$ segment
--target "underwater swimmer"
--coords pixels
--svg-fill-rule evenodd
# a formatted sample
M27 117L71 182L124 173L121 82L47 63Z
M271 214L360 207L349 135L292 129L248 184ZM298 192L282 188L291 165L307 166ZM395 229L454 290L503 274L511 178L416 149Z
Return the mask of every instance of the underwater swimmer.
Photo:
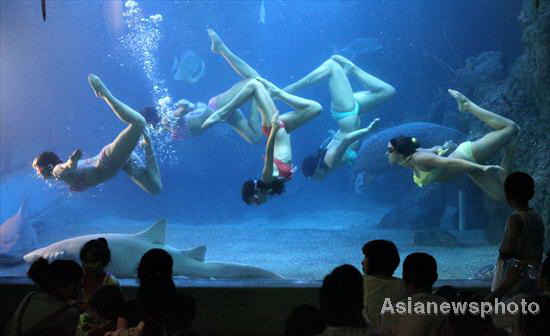
M323 63L317 68L303 78L283 89L288 92L294 92L302 88L316 83L324 79L328 80L331 97L331 114L338 126L338 130L327 145L323 144L317 153L306 157L302 162L301 169L305 176L320 180L336 167L346 163L350 164L354 162L357 156L356 150L359 145L359 140L366 135L379 120L375 118L367 128L361 128L361 116L376 106L392 97L396 90L390 85L366 72L344 57L336 54ZM348 75L354 75L367 90L357 92L353 92Z
M493 199L500 201L505 199L504 195L503 182L506 177L517 142L519 128L513 121L482 108L471 101L458 91L448 90L451 95L457 100L459 111L471 113L494 130L475 141L466 141L461 144L447 157L440 156L432 151L423 149L415 138L404 136L391 139L387 148L387 155L390 163L398 164L404 167L412 169L414 173L413 177L415 182L419 187L436 181L441 182L466 174ZM500 166L481 164L497 153L502 148L504 148L504 155Z
M290 136L290 132L300 127L321 113L322 107L317 102L292 95L284 91L277 87L272 83L262 78L257 78L256 81L264 85L273 106L273 110L268 111L272 113L262 113L262 125L264 124L268 115L271 115L271 121L269 126L262 126L262 133L268 137L262 177L260 180L248 180L243 183L241 190L241 195L245 203L260 205L266 202L270 196L284 192L284 183L289 181L293 177L295 169L292 164L292 149ZM271 97L278 99L292 107L293 111L280 115L278 111L276 110ZM249 85L257 85L254 81ZM260 88L256 89L261 92Z
M211 48L213 52L221 55L235 71L238 75L245 78L223 93L210 99L209 105L215 112L203 123L202 127L207 128L219 122L228 120L237 112L241 118L239 107L248 101L252 102L251 114L248 121L242 117L241 121L243 125L247 125L254 135L262 134L268 138L266 148L262 178L258 180L249 180L244 183L241 190L241 195L245 203L259 205L265 203L269 196L282 193L284 189L284 183L293 178L294 170L292 163L292 151L289 133L303 125L318 115L322 109L321 105L314 101L302 98L285 92L270 82L260 77L258 72L232 52L223 42L214 30L208 29L212 44ZM293 111L280 115L275 106L273 99L278 99L291 107Z
M144 108L141 112L148 124L155 126L161 125L162 128L171 134L173 140L183 140L186 138L201 135L206 129L201 126L207 118L215 111L206 104L202 102L198 102L194 103L186 99L180 99L176 104L175 109L163 113L161 118L155 108L151 106ZM227 122L244 140L250 143L259 143L260 137L250 128L241 111L237 110L235 113L228 117Z
M162 189L161 175L156 161L151 139L145 128L146 123L142 115L117 99L96 75L90 74L88 80L97 97L103 99L111 108L117 117L129 125L111 143L105 146L97 156L87 159L81 159L82 153L80 149L74 151L65 163L54 152L45 152L36 157L33 163L33 167L40 176L45 179L54 179L62 181L69 185L71 191L80 192L97 185L113 177L122 169L138 186L151 194L158 194ZM134 151L143 134L144 140L142 144L145 154L145 165Z

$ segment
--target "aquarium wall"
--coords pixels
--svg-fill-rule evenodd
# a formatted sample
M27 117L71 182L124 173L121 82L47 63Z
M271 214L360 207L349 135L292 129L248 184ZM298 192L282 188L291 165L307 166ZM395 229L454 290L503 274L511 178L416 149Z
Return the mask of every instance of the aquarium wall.
M418 188L413 179L413 169L388 162L388 141L393 137L411 134L423 147L441 145L451 139L457 144L482 138L491 129L472 114L462 113L447 89L457 90L482 107L514 121L522 129L510 169L531 173L537 186L531 206L538 210L547 226L550 221L550 131L550 53L550 7L546 1L535 7L532 1L137 1L46 1L45 16L39 1L7 1L0 2L0 218L2 224L0 277L23 276L36 256L65 257L79 260L77 252L67 248L63 240L86 241L80 236L112 237L112 250L123 258L107 267L121 277L135 277L133 266L122 270L118 263L132 253L137 255L151 247L167 248L182 264L176 276L208 278L270 277L317 281L339 264L351 264L361 269L362 245L375 238L394 241L403 260L407 254L421 250L437 257L439 279L489 279L498 255L498 246L510 209L504 200L495 201L465 174ZM151 106L158 121L146 118L163 189L148 189L135 182L139 165L122 167L98 185L77 193L62 181L41 178L31 163L43 151L54 151L64 162L80 148L80 168L89 162L92 171L113 153L103 151L127 126L89 83L89 74L96 74L115 97L139 114ZM296 127L285 125L292 146L274 153L285 159L293 179L284 183L285 192L268 196L262 205L242 201L242 182L263 179L267 139L259 131L263 108L254 97L242 104L240 124L258 130L258 137L251 140L236 132L237 112L205 130L192 124L199 108L212 109L212 99L232 90L239 93L247 82L255 83L250 90L264 90L275 97L274 105L280 116L305 104L319 114ZM303 159L345 138L347 126L331 117L331 109L339 112L333 90L343 89L321 72L321 78L292 93L304 101L289 104L279 92L324 64L335 64L348 79L355 98L375 97L380 87L364 81L351 68L330 58L339 54L358 68L386 84L388 95L377 103L361 105L355 130L365 128L377 117L376 125L351 146L355 156L336 165L322 180L303 176ZM255 72L253 76L230 65L209 29ZM146 142L135 140L135 153L144 167L151 162ZM224 274L202 272L215 262L225 263ZM504 151L500 150L483 164L500 164ZM173 118L177 109L188 119ZM189 272L188 263L197 264L196 272ZM550 235L546 229L545 244L550 247ZM173 131L185 126L185 135ZM260 126L271 126L269 117ZM144 176L154 179L149 169Z

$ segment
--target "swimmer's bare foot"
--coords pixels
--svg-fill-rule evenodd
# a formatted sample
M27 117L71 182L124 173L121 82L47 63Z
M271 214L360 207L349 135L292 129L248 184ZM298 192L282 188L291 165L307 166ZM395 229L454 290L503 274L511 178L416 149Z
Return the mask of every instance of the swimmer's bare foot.
M221 53L223 50L224 46L225 46L223 42L215 31L211 29L207 29L207 32L211 40L211 51L215 53Z
M330 58L342 66L343 69L347 72L351 72L356 66L355 64L348 59L343 56L339 55L334 55Z
M272 96L277 96L280 94L281 90L280 88L266 79L261 77L256 77L255 79L259 81L266 89L270 94Z
M95 94L98 98L103 98L107 95L109 91L99 77L91 73L88 77L89 84L90 84Z
M449 89L448 90L449 94L451 94L456 100L458 104L459 111L463 112L467 112L470 111L470 110L472 103L468 98L461 93L455 90Z
M221 116L220 113L218 113L221 109L213 113L205 120L201 126L202 130L203 129L210 127L215 124L223 121Z

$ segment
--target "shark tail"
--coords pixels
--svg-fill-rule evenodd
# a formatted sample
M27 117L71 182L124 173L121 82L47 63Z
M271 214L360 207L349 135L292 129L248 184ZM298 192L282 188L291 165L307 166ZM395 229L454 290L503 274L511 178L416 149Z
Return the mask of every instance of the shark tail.
M206 250L207 249L205 245L201 245L201 246L191 249L184 250L180 250L181 253L186 256L197 261L204 262L205 258Z

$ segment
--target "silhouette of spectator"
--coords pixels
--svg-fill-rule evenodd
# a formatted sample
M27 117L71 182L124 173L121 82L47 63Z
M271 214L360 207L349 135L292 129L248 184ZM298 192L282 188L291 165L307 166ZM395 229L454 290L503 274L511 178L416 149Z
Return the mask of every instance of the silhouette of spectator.
M108 285L102 287L96 291L89 301L89 306L85 313L80 315L79 324L77 328L76 336L102 336L107 332L116 330L117 322L118 318L124 316L126 305L124 297L119 287L114 285Z
M468 309L466 309L464 314L449 314L448 325L448 330L443 334L447 334L451 336L469 335L484 336L494 336L507 335L506 331L497 329L493 323L493 321L490 316L486 316L482 317L481 314L474 314ZM483 297L471 291L465 291L461 292L458 292L455 302L459 302L462 304L470 304L475 303L480 308L483 301L485 301Z
M434 304L438 306L445 301L445 299L432 293L433 286L438 277L436 260L430 254L417 252L411 254L406 257L403 263L403 286L406 297L398 301L407 307L409 299L413 308L418 302L418 306L428 307L428 303ZM399 336L434 335L438 335L443 332L446 322L446 316L441 314L427 314L427 309L424 309L425 314L416 313L415 310L406 311L401 315L395 310L397 303L387 300L382 309L382 316L380 324L380 330L382 334L386 334Z
M184 333L184 335L192 335L190 329L196 315L197 306L194 298L185 294L174 291L173 297L170 298L170 309L163 318L163 327L169 335L178 332ZM172 278L173 272L173 258L169 253L162 249L155 248L148 251L142 256L138 265L137 275L140 286L150 279L156 279L157 282L162 280L173 284ZM117 325L117 329L125 329L139 327L140 323L145 321L142 320L142 312L139 297L134 300L130 300L127 305L126 318L124 322ZM148 327L153 328L151 322ZM137 332L138 328L133 331Z
M83 273L81 267L73 261L65 260L57 260L49 264L47 260L40 258L32 264L27 273L29 278L40 287L38 291L27 294L16 310L4 333L5 336L26 335L37 333L45 334L49 331L56 330L55 335L72 335L77 325L80 311L70 303L77 298Z
M353 266L346 264L336 268L324 278L322 286L319 291L320 311L327 325L321 336L353 335L368 335L368 333L365 322L362 316L363 296L363 280L360 272Z
M520 267L519 264L524 263L527 265L522 277L516 286L503 295L506 297L510 297L517 293L537 294L537 288L534 276L529 277L529 273L536 269L541 263L543 251L544 224L539 214L533 209L529 207L529 202L534 195L535 186L532 178L528 174L521 172L515 172L507 176L504 185L506 198L509 206L513 208L514 212L508 218L499 250L499 256L493 281L492 287L492 291L496 291L503 283L504 276L510 267Z
M85 243L80 252L80 258L84 272L82 283L81 298L82 301L87 302L100 287L110 285L120 286L118 280L111 274L104 270L111 260L111 255L107 240L104 238L97 238L89 241Z
M394 300L400 297L402 293L401 286L401 279L392 276L400 263L400 257L397 248L393 242L385 240L373 240L368 242L363 246L362 250L364 257L361 264L364 272L364 281L363 316L368 325L369 330L374 331L379 328L380 320L380 312L386 297Z
M546 295L540 295L536 296L531 296L526 299L527 305L534 303L538 305L540 310L537 314L528 314L519 316L519 331L522 336L547 336L550 329L550 296Z
M326 326L319 309L311 305L303 304L304 305L299 305L293 308L287 319L285 329L285 336L313 336L322 333Z

